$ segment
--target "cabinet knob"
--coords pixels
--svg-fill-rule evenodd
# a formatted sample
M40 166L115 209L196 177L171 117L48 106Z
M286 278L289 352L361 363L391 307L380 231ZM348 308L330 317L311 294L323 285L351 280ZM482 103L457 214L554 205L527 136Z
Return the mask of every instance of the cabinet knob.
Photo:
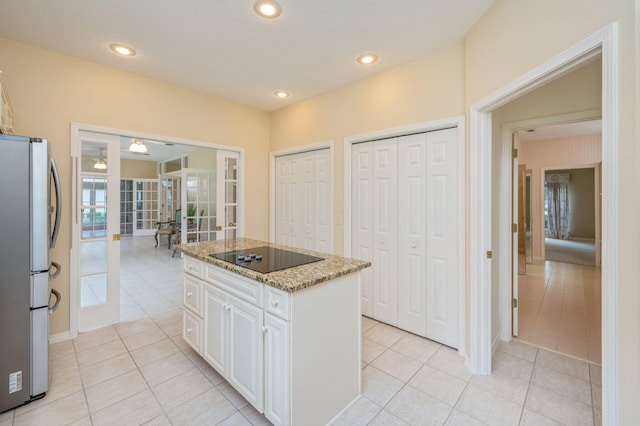
M232 307L228 304L225 304L224 307L226 310L230 310L231 308Z
M194 264L188 263L187 266L187 268L192 269L193 265Z
M187 295L188 298L191 298L193 294L192 292L188 292Z
M192 332L192 328L187 328L186 331L187 334L190 334Z
M262 332L265 333L268 331L268 327L267 326L263 326L262 328Z
M410 246L413 248L416 248L417 247L416 243L414 243Z
M277 307L279 303L278 300L274 299L272 301L271 299L271 304L273 307Z
M383 245L384 244L384 240L382 239L380 239L380 244Z

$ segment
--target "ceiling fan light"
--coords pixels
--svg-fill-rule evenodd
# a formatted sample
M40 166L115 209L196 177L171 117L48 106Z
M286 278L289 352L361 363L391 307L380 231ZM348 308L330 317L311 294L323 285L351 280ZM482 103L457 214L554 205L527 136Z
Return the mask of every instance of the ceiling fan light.
M101 157L97 159L93 167L94 169L101 170L105 170L107 169L107 165L103 158L102 159Z
M135 138L131 140L129 148L129 152L140 153L145 153L147 152L147 148L143 141L140 139Z

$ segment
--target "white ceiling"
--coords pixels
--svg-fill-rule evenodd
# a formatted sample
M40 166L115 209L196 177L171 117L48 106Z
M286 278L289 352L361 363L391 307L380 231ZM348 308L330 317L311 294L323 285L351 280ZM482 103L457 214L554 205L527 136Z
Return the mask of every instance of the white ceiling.
M276 20L261 18L253 12L254 0L0 0L0 36L186 87L268 111L272 111L445 49L462 42L467 31L491 5L493 0L279 0L283 12ZM123 43L134 48L139 54L130 58L120 57L107 48L112 43ZM379 54L379 63L367 66L358 65L355 60L364 51ZM291 96L285 100L274 98L273 91L281 89L291 92Z
M602 133L602 120L592 120L558 125L540 127L518 131L518 136L520 142L550 139L590 134Z

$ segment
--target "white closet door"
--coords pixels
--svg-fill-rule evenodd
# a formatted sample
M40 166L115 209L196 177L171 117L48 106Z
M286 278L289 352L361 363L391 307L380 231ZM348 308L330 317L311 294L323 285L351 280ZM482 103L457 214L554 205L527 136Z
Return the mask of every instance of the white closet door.
M373 276L373 317L392 325L397 325L397 200L397 138L375 141L373 149L373 256L372 264L376 265Z
M398 327L422 336L427 336L427 188L427 167L426 163L427 135L423 133L399 138L398 147L398 220L398 272L397 276L398 288Z
M328 149L307 152L277 157L275 161L276 173L276 242L280 244L322 252L331 252L330 239L331 198L330 177L330 153Z
M362 260L372 261L372 246L373 238L372 225L373 217L372 202L373 180L373 142L356 144L352 146L352 252L352 257ZM361 300L362 314L371 317L373 313L372 275L375 265L361 271Z
M299 227L297 233L300 237L302 244L301 248L311 250L315 250L315 212L316 208L315 195L315 157L313 152L309 153L300 154L303 170L303 181L300 186L301 194L298 196L301 203L301 216L298 222Z
M457 128L427 133L427 225L427 275L427 337L452 347L458 347L458 293L457 272L459 260L457 254L458 181L457 183Z
M331 247L331 198L330 152L328 148L323 150L315 151L315 204L316 208L315 225L315 246L314 250L323 253L333 253L333 247Z
M276 198L276 243L296 247L302 247L298 241L300 224L300 214L299 195L301 188L302 165L298 155L295 155L276 158L276 166L277 172L276 185L277 189Z

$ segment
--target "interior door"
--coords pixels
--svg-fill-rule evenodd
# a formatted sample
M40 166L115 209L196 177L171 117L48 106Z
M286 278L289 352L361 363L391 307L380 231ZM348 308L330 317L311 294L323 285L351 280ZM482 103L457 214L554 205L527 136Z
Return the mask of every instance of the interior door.
M276 243L294 247L302 247L297 239L297 233L299 217L299 203L295 201L299 200L299 187L301 184L299 175L302 168L300 154L290 155L277 157L275 161L276 173L276 226L275 224Z
M80 165L77 177L77 193L74 219L74 244L80 247L79 260L79 310L78 327L79 331L88 330L119 321L119 310L120 294L119 287L120 265L119 229L120 225L120 180L119 137L115 136L85 132L80 132L81 143L79 161ZM94 168L99 159L103 159L107 166L106 169Z
M172 174L161 174L159 177L158 198L159 206L159 221L163 222L175 220L175 211L181 208L180 203L180 177Z
M518 203L517 217L518 245L518 273L522 275L526 274L526 197L525 199L526 189L525 185L526 181L526 165L522 164L518 164L518 198L517 196Z
M354 144L352 148L352 257L363 260L372 261L372 245L373 241L372 218L373 164L373 142ZM373 267L361 270L361 307L363 315L371 317L373 313L373 292L372 273Z
M454 348L458 348L459 315L458 272L460 259L458 253L458 187L458 128L427 132L427 240L427 337Z
M217 221L216 214L216 170L212 169L194 169L188 168L181 171L181 185L182 189L181 210L182 217L181 224L181 242L183 243L216 240L216 225Z
M521 170L518 164L517 152L518 142L516 133L512 133L512 152L516 154L512 156L512 224L517 226L518 230L512 233L512 328L513 337L518 335L518 309L517 305L518 295L518 277L521 267L526 267L526 253L524 258L520 260L520 235L522 230L519 223L520 213L522 211L521 204L524 199L520 184L520 173L525 171L526 167L524 165ZM523 247L526 252L526 247L523 240Z
M313 151L287 155L277 157L275 161L276 173L276 210L275 214L276 218L275 231L277 243L290 246L327 253L332 253L331 240L331 200L330 149L321 149Z
M426 133L422 133L399 138L398 147L398 266L398 327L425 337L427 333L427 254L426 250L427 240L427 182Z
M134 179L134 204L133 208L134 218L133 236L145 236L154 235L157 228L158 217L159 213L158 192L158 179Z
M398 198L397 171L397 138L375 141L373 148L373 257L372 263L377 266L373 279L373 317L391 325L397 325L398 316L397 293L397 202Z
M242 229L237 225L243 222L241 205L238 203L241 198L240 191L240 179L242 175L241 171L240 154L236 152L217 150L217 211L216 213L217 223L211 223L211 229L217 231L217 239L233 239L242 236Z

